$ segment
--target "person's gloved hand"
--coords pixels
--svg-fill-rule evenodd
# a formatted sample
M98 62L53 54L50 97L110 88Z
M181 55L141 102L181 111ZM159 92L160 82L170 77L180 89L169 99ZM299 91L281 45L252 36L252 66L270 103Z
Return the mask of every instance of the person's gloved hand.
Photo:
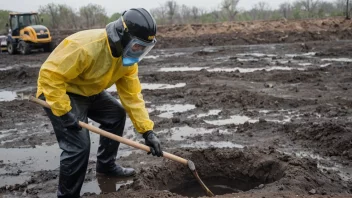
M150 150L153 156L157 156L159 157L163 156L163 153L161 149L161 145L159 139L158 139L153 131L148 131L143 134L143 138L145 139L145 144L150 147Z
M71 130L76 130L78 131L82 129L81 125L80 127L79 125L79 121L77 117L71 112L66 113L65 115L61 116L60 117L64 127Z

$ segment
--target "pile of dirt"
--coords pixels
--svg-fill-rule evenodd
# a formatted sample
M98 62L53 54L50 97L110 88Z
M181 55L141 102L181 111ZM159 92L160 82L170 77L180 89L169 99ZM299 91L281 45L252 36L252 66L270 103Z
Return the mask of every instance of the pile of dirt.
M282 20L260 21L234 22L229 22L210 24L188 24L166 25L158 27L158 36L167 37L191 37L209 34L218 34L234 32L242 32L248 34L270 31L285 32L291 31L302 32L314 32L330 30L343 30L350 29L352 22L351 20L346 20L342 17L337 17L335 18L316 19L302 20Z
M193 161L201 177L211 190L220 197L226 197L226 194L238 193L231 196L241 196L247 194L255 194L259 195L263 193L293 192L297 195L303 195L314 194L327 195L339 193L343 194L348 193L351 187L340 181L339 177L333 173L325 175L318 169L315 161L310 159L300 159L279 153L272 149L261 150L254 148L244 148L244 150L234 149L221 149L210 148L202 150L192 149L175 151L176 155L182 156ZM122 187L119 192L110 194L109 196L115 195L119 197L133 197L136 195L148 195L154 197L195 197L204 196L204 193L195 180L186 166L169 161L165 161L159 165L142 169L139 176L132 184Z
M262 21L234 22L230 22L210 24L183 24L159 26L157 36L158 41L155 48L168 48L183 47L206 46L236 45L274 43L289 43L298 42L340 40L352 38L351 28L352 22L339 17L337 18L316 19L306 20L284 20ZM80 30L52 30L52 34L54 39L57 44L67 36Z

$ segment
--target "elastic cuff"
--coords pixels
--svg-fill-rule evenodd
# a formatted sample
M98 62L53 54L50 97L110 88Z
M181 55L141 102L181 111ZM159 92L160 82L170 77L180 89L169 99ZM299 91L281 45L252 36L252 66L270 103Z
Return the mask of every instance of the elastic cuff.
M153 133L153 131L151 130L148 131L142 134L143 136L143 138L147 138L149 135Z

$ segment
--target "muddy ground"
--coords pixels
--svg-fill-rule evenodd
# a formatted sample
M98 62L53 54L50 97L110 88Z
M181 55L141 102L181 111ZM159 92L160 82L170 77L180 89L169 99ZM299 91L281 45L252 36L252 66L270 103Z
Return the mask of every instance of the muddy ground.
M220 197L352 197L352 133L351 90L352 76L352 41L316 41L301 43L249 45L208 46L181 48L154 49L140 64L140 80L142 84L144 98L164 150L191 160L195 163L199 173L211 190ZM34 95L39 67L49 54L40 52L27 56L0 54L0 194L4 197L55 197L58 178L59 150L52 127L42 108L28 101L28 95ZM90 160L85 183L81 192L83 197L197 197L204 195L187 168L174 162L149 156L142 152L124 145L120 146L118 163L135 168L139 171L135 178L120 179L97 176L95 172L96 154L98 135L91 134L92 143ZM141 135L135 133L128 119L124 134L128 138L143 143ZM116 97L116 92L113 87L107 90ZM89 122L97 127L97 123Z

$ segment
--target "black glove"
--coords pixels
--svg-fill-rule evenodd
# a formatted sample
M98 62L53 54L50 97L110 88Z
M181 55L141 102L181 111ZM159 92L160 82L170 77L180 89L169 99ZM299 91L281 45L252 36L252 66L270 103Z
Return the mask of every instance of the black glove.
M80 127L79 125L79 121L77 117L71 112L66 113L65 115L61 116L60 117L64 127L71 130L76 130L78 131L82 129L81 125Z
M153 131L148 131L143 134L143 138L145 139L145 144L150 147L150 152L151 152L153 156L157 156L159 157L163 156L163 152L162 152L160 143L159 139L158 139ZM149 152L148 154L150 154Z

